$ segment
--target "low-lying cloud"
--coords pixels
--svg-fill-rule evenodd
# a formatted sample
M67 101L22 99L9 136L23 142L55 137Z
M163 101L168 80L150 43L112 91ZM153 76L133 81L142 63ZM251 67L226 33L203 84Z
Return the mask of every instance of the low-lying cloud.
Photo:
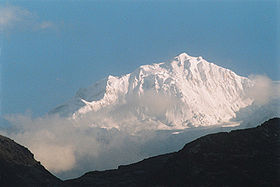
M67 118L63 118L58 116L47 116L40 118L33 119L32 117L24 115L10 115L5 118L13 125L11 131L3 133L21 144L27 146L34 154L36 159L40 161L46 168L62 177L76 177L88 170L116 168L118 165L136 161L150 155L146 153L142 153L140 146L151 137L152 132L136 136L130 134L126 132L115 129L106 129L99 127L95 127L88 125L87 120L79 121Z
M175 100L168 96L161 95L153 92L148 92L144 96L131 98L127 102L119 104L118 107L112 107L102 109L96 112L90 112L80 117L75 118L63 117L56 115L47 115L43 117L33 118L29 115L9 115L5 117L11 125L9 130L4 133L21 144L27 146L34 154L36 159L40 161L46 168L62 177L76 177L89 170L116 168L118 165L131 163L152 155L163 153L168 150L168 146L164 147L150 148L151 144L146 142L156 142L160 136L156 135L156 131L163 122L155 120L148 120L152 117L160 119L163 114L177 104ZM150 116L144 116L136 117L138 113L142 113L144 111ZM146 143L149 151L144 149Z
M273 81L266 76L262 75L252 75L248 77L253 81L254 85L247 90L246 97L250 97L253 101L252 105L250 105L237 111L235 117L230 121L240 122L241 126L248 127L253 126L251 125L259 124L271 118L276 117L280 117L280 81Z
M249 97L253 98L255 103L259 105L263 105L268 103L271 100L280 97L280 87L278 82L274 82L266 76L262 75L252 75L248 77L253 81L254 85L254 86L249 89L247 94L248 94Z
M218 132L221 128L204 127L200 128L175 131L166 131L144 130L136 134L132 134L124 130L119 130L115 128L108 129L90 126L85 121L79 121L72 119L55 116L47 116L33 119L30 115L10 115L5 118L13 125L9 132L6 131L1 133L13 139L19 143L29 148L30 151L34 153L36 159L40 161L47 169L63 179L77 177L88 171L110 169L115 168L120 165L132 163L143 159L152 156L178 150L182 148L184 144L194 139L211 132Z
M90 170L99 170L115 168L119 165L132 163L151 156L178 150L186 143L192 140L208 133L220 131L225 129L217 126L209 127L191 128L183 130L170 130L162 128L162 125L168 124L168 119L165 115L179 105L179 101L169 96L161 95L154 92L147 92L145 96L131 98L115 107L104 108L96 112L90 112L80 117L74 118L63 117L56 115L47 115L43 117L34 118L30 115L10 115L5 117L11 124L10 129L0 132L27 147L34 153L36 159L40 161L45 167L60 177L65 178L77 177ZM275 106L269 111L270 103L273 103L275 98L279 97L279 87L265 76L255 76L251 79L255 82L255 86L248 90L248 97L255 99L255 105L239 111L237 114L237 121L246 121L249 115L252 121L255 110L262 121L267 119L265 118L275 115ZM268 116L263 110L272 112ZM141 116L142 113L148 114L150 116ZM159 128L163 130L155 130Z

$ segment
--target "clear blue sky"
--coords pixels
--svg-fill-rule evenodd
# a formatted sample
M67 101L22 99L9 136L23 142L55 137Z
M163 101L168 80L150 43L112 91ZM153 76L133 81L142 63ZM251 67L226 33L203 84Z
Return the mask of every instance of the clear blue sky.
M185 52L193 56L202 56L209 61L230 69L240 75L247 76L251 74L264 74L275 80L280 80L279 71L279 1L260 1L218 2L206 1L197 3L193 1L170 2L166 1L140 2L141 1L132 2L124 1L117 3L110 2L102 3L95 1L40 1L19 1L0 2L0 35L1 54L0 58L2 114L17 113L23 113L28 109L36 116L44 114L54 107L70 99L80 87L86 87L109 74L120 75L131 72L140 65L169 60L181 52Z

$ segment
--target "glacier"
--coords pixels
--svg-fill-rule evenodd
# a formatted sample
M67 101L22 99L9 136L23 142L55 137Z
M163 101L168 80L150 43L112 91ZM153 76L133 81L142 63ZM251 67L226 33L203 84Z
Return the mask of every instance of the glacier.
M80 89L72 99L64 104L53 109L49 114L57 114L79 120L84 118L88 120L89 125L106 128L128 129L128 126L134 126L133 131L144 129L167 129L171 130L202 126L207 126L223 124L229 124L231 119L236 117L236 112L252 104L254 100L246 96L247 90L253 86L253 81L245 77L239 76L230 70L216 65L207 61L201 57L193 57L183 52L170 61L141 66L131 73L119 77L111 75L95 83L87 88Z

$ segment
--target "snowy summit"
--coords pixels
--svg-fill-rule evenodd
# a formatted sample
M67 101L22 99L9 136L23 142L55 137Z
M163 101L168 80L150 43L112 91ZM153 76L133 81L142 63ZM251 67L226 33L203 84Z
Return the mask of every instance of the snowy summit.
M182 129L195 126L205 126L221 124L228 122L231 118L235 117L236 112L252 103L252 99L245 97L246 90L253 85L251 80L245 77L238 76L234 72L216 65L207 61L201 57L193 57L183 52L170 61L141 66L131 73L118 77L114 76L110 76L95 83L87 88L81 89L76 93L75 97L65 104L58 107L50 112L76 119L81 119L86 118L91 120L90 125L108 128L124 128L135 125L135 130L139 129L140 126L149 128L162 129Z

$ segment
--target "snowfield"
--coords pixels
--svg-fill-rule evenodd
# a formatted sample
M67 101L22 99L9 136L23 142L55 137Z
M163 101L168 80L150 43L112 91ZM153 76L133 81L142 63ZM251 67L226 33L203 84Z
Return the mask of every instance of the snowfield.
M137 124L141 127L134 127L136 131L140 129L183 129L191 127L206 126L228 123L230 119L235 117L235 113L241 109L252 104L253 100L246 96L246 91L254 84L251 80L245 77L238 76L233 72L229 70L208 62L201 57L192 57L184 52L169 62L158 63L150 65L145 65L141 66L131 73L124 75L120 77L110 76L93 84L89 88L80 89L72 100L54 109L49 113L80 119L90 115L96 116L91 119L91 126L96 126L106 128L111 128L124 129L129 125Z

